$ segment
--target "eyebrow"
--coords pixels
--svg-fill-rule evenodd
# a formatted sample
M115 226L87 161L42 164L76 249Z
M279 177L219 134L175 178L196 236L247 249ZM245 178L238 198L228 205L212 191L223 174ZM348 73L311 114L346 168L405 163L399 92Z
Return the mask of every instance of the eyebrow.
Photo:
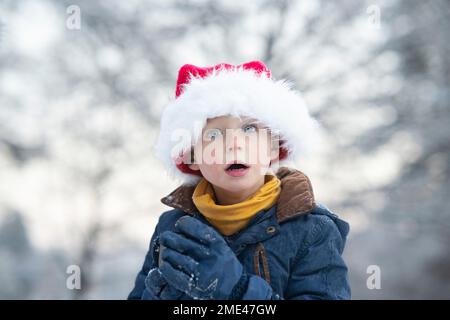
M261 121L257 119L250 119L246 121L242 124L245 125L252 124L257 126L260 129L269 129L269 126L268 126Z
M249 118L251 119L242 120L241 128L242 127L246 125L253 124L258 126L258 128L268 128L267 126L263 124L263 122L259 120L254 118ZM216 124L212 125L206 130L215 129L217 129L224 130L229 128L222 125L214 125Z
M259 121L256 119L246 119L248 120L244 120L243 123L244 124L255 123Z

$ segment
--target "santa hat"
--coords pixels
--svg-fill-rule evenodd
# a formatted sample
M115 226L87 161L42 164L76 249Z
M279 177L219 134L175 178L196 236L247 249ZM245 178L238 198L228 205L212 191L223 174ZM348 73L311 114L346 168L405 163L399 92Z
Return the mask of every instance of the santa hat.
M298 159L307 155L315 146L320 126L316 120L310 116L309 112L299 92L292 89L292 83L285 79L277 80L272 78L270 70L261 61L252 61L238 66L222 63L212 67L199 67L187 64L180 68L176 86L175 99L166 106L161 117L160 133L155 146L155 154L166 166L170 175L186 185L195 185L202 176L200 171L191 170L183 160L192 147L201 136L201 131L209 118L229 115L239 117L247 116L258 120L280 135L279 166L289 165L293 166ZM189 139L180 139L186 131L190 135Z

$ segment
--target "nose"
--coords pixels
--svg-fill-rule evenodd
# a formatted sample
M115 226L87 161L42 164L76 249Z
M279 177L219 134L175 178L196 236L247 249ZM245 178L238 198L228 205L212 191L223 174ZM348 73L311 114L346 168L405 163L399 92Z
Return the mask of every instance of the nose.
M242 148L242 144L243 144L241 136L240 138L240 133L234 133L232 137L233 141L229 144L228 149L229 151L236 150L241 150Z

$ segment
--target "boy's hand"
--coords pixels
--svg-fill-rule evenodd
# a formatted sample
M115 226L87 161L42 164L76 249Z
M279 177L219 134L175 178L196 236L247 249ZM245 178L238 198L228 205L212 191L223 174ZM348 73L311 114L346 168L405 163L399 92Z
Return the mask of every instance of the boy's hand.
M145 280L145 285L150 296L151 300L179 300L184 294L184 292L178 290L169 284L167 282L163 276L158 268L154 268L150 270L150 271Z
M167 281L173 286L189 295L195 299L218 299L225 300L229 298L235 286L241 278L243 271L242 265L219 233L212 228L192 217L184 216L177 221L176 226L177 232L165 231L160 236L160 243L165 247L161 254L162 263L159 268Z

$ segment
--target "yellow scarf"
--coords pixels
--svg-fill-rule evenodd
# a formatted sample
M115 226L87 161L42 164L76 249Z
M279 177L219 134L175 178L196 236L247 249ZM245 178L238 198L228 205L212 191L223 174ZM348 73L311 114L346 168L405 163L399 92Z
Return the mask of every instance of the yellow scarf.
M214 189L210 183L204 178L201 179L194 191L192 198L195 205L202 215L215 227L224 235L228 236L233 234L244 228L251 219L254 216L261 210L271 208L276 202L281 190L281 182L277 176L267 174L265 177L265 184L259 190L242 202L231 205L219 205L215 203Z

